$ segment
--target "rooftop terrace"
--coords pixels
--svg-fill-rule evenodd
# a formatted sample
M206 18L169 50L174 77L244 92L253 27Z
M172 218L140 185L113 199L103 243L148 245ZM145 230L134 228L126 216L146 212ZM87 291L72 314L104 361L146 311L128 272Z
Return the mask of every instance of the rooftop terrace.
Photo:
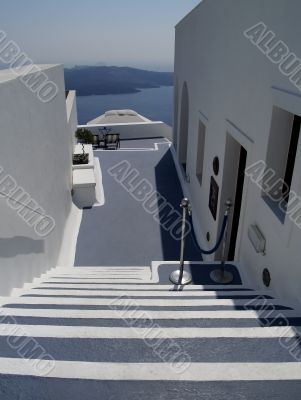
M180 219L181 213L180 203L183 196L181 186L170 148L170 142L165 138L153 138L148 139L122 140L121 147L118 151L96 150L94 154L100 164L104 197L104 205L83 210L83 216L77 243L75 265L80 266L95 266L99 265L114 266L150 266L151 262L155 260L170 261L179 259L180 247L179 236L171 235L168 227ZM151 198L150 207L143 207L144 202L134 198L131 190L143 180L151 187L148 194ZM185 259L194 260L200 260L201 256L191 234L186 239ZM117 165L128 165L127 175L131 178L122 184L112 174L112 168ZM162 209L163 197L169 206Z

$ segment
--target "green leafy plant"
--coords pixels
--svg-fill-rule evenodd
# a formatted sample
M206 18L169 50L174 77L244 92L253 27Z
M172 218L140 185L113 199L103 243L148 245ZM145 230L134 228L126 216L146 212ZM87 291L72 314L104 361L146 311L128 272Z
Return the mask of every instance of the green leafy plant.
M93 133L89 130L85 128L78 128L75 134L76 138L80 141L86 144L92 144L93 142Z

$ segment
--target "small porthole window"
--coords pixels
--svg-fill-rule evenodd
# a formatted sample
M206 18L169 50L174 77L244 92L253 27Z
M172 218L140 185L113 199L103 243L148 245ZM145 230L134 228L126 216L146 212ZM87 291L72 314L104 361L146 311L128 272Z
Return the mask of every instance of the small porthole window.
M263 271L262 275L262 279L265 286L268 287L270 286L271 278L269 270L266 267Z
M219 173L219 159L216 155L216 157L214 157L213 162L213 171L216 177Z

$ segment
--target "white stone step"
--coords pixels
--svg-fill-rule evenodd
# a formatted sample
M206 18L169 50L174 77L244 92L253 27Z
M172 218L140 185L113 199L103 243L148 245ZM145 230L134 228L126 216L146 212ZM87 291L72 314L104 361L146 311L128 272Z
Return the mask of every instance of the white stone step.
M141 269L136 271L132 270L126 270L122 269L124 270L108 270L94 271L90 271L78 273L75 271L72 273L64 274L60 272L61 273L52 273L48 275L53 276L65 277L76 276L81 277L90 276L101 276L104 274L106 275L113 274L115 275L120 274L126 275L131 274L146 274L146 273L150 274L150 269L144 270Z
M131 299L126 296L106 299L84 298L73 298L41 297L40 298L34 297L29 297L4 297L0 298L0 305L8 305L25 304L32 305L43 305L47 304L52 305L62 305L87 306L91 305L100 306L125 306L129 305L136 306L181 307L210 306L245 306L250 303L250 299L209 299L158 299L154 298L146 299ZM281 305L274 301L263 299L259 299L257 300L252 300L252 305L256 305L260 306L267 305L274 305L272 306Z
M144 283L139 283L139 285L135 284L128 284L106 283L99 283L99 287L106 289L117 290L135 290L140 291L140 290L163 291L168 291L173 289L174 285L170 284L162 285L158 284ZM260 293L257 291L254 291L250 289L235 285L190 285L183 287L183 291L178 291L181 293L189 291L221 291L226 290L225 293L232 290L238 293L242 292L250 294L252 293ZM77 279L83 279L82 277ZM73 283L78 283L77 281ZM86 281L82 281L83 283Z
M273 381L296 380L301 380L301 363L294 362L274 363L190 363L181 365L181 374L178 369L169 367L164 363L115 363L99 362L55 361L15 358L0 358L0 374L28 376L47 376L47 378L84 379L100 380L131 381L190 381L199 382L212 381L216 382L221 381L265 381L269 380Z
M259 315L258 312L251 310L233 310L229 311L225 310L213 311L161 311L148 310L146 311L137 309L125 311L123 310L85 310L63 309L45 309L15 308L1 308L1 315L8 315L17 316L38 317L61 318L85 318L98 319L145 318L147 314L148 319L168 319L172 320L177 319L232 319L238 319L242 318L253 319L257 319ZM274 311L260 311L260 318L272 318L279 317L279 315L289 317L291 318L298 317L298 313L296 311L284 310Z
M226 328L222 327L216 328L196 328L192 327L184 328L150 328L114 327L97 327L75 326L20 325L16 328L15 324L0 324L0 336L22 336L33 337L70 338L103 339L133 339L156 338L249 338L289 338L297 336L294 328L290 327L272 327L232 328Z
M104 265L100 266L74 266L70 267L58 266L52 269L53 270L55 271L60 270L64 271L75 270L80 270L78 271L86 270L90 270L109 269L143 269L150 268L150 266L125 266L109 266Z
M64 278L46 278L42 279L39 283L63 284L67 283L68 285L71 283L77 284L80 283L101 283L105 280L109 280L111 282L117 280L121 280L128 279L135 280L139 279L140 280L144 280L144 281L150 277L145 277L145 275L141 274L136 274L130 275L104 275L100 277L90 277L80 278L76 277Z
M93 275L77 276L55 277L51 276L43 277L43 279L39 278L39 283L51 280L55 283L73 282L73 280L75 284L77 280L79 282L85 282L83 281L89 282L94 281L101 283L101 282L106 283L118 284L131 283L139 283L140 279L144 283L152 283L150 274L140 273L135 274L107 274ZM127 282L126 280L131 281L133 282Z
M128 283L132 283L133 284L135 282L127 282L127 279L117 279L113 281L109 278L105 278L93 283L81 283L75 282L71 284L68 284L68 287L78 288L89 289L95 287L95 288L102 287L103 287L102 283L106 285L106 287L111 287L111 285L115 284L119 284L119 288L122 289L122 288L127 289L127 287L121 285ZM65 283L52 283L51 286L55 288L62 288L66 287ZM183 292L189 290L196 290L197 286L192 285L184 288ZM49 286L49 284L45 282L44 282L39 286ZM167 285L169 289L173 289L174 285L171 284L170 286ZM141 285L137 285L134 289L139 289ZM137 280L136 284L139 283L137 278ZM158 285L157 288L158 290L160 285ZM162 286L161 284L162 288L164 288L163 284ZM155 284L154 287L156 287Z
M51 270L51 274L57 274L57 273L66 275L73 274L81 274L92 273L92 274L96 273L96 274L104 272L138 272L144 271L143 272L151 271L150 267L148 266L134 267L109 267L103 266L101 267L83 267L57 268Z
M142 277L130 278L115 278L110 277L106 278L103 278L98 281L98 284L104 283L103 284L117 283L121 284L130 283L130 284L147 282L150 280L147 278ZM42 287L49 287L50 283L45 283L45 279L35 283L27 283L23 285L24 289L30 288L34 286L34 285L38 285ZM64 283L58 284L60 283L54 283L50 285L55 288L55 287L59 288L60 287L67 287ZM86 288L93 287L93 285L97 285L97 283L93 283L89 284L86 284L86 287ZM81 287L85 285L81 285L74 283L73 287L77 287L77 288ZM68 285L69 288L72 285Z
M120 290L102 290L105 288L100 286L78 285L74 289L74 285L66 287L65 285L61 285L58 287L53 287L53 289L49 289L49 285L41 285L27 292L27 294L34 295L48 295L46 296L54 295L63 296L67 295L78 296L97 296L101 295L102 297L111 296L118 297L123 295L139 297L204 297L217 298L220 296L252 296L260 298L262 294L258 292L250 292L242 291L244 292L232 291L227 292L211 291L206 291L188 290L177 292L179 291L169 291L147 290L140 291L130 290L126 291Z
M62 276L54 277L50 276L44 277L45 279L50 280L57 283L74 280L100 280L104 278L108 278L112 277L116 278L127 278L144 277L146 276L145 272L127 273L120 273L115 272L111 273L104 273L97 275L87 275L73 276L75 275L67 276Z

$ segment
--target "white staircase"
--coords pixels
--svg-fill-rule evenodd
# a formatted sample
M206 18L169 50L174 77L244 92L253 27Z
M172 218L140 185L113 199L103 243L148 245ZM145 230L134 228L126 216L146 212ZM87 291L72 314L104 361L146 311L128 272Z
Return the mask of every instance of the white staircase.
M278 301L266 295L241 286L186 286L182 292L172 291L173 285L152 284L149 267L82 267L78 268L56 268L22 289L16 289L11 297L1 298L0 323L0 399L116 399L289 399L300 398L301 380L300 345L296 326L301 325L297 312L284 306Z

